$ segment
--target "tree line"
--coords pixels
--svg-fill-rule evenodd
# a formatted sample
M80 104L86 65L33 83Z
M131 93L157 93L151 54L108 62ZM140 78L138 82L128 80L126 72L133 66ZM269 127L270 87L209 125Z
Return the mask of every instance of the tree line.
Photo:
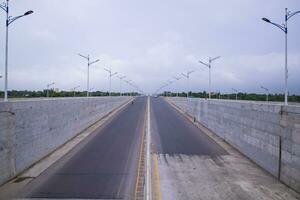
M47 90L38 91L22 90L10 90L12 91L8 91L8 97L11 98L38 98L47 97ZM86 95L86 91L61 91L49 90L49 97L85 97ZM89 96L109 96L109 92L98 91L94 91L89 93ZM121 95L124 96L135 96L139 94L135 92L131 92L133 93L122 93ZM120 96L120 94L121 93L112 92L111 95L114 96ZM2 91L0 91L0 98L3 98L4 96L4 92Z
M243 93L239 92L241 93L237 93L237 99L240 100L259 101L266 101L266 94L248 93ZM235 100L236 98L236 94L234 93L222 94L224 93L213 93L210 98L217 99L228 99ZM280 102L284 101L284 94L280 94L274 93L276 94L269 94L268 97L268 101L273 101ZM202 92L189 92L189 97L192 98L208 98L208 93L204 91ZM174 97L177 96L182 97L186 97L187 93L186 92L176 93L165 91L165 92L160 95L163 96L170 96ZM291 102L299 102L300 104L300 95L289 95L288 99L290 103Z

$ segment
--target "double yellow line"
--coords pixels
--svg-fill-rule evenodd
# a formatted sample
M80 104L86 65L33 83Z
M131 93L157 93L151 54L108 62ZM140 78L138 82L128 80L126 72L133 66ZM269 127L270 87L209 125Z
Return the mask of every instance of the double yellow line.
M151 147L149 146L151 141L150 124L150 99L148 96L147 103L147 107L144 118L143 131L142 136L142 140L140 146L139 157L138 168L135 187L134 199L137 200L143 199L158 200L162 200L162 197L160 187L160 180L158 164L158 159L156 154L153 154L153 158L151 155L151 152L149 152ZM151 165L151 160L154 160L154 169L155 183L154 187L155 187L154 193L153 194L151 190L152 186L151 179L152 174L151 169L152 163ZM147 133L147 144L145 144L145 136ZM149 177L147 177L146 173L147 172ZM149 188L144 188L144 186L148 187ZM150 173L148 173L148 170L150 170ZM147 151L146 153L145 155L145 151Z

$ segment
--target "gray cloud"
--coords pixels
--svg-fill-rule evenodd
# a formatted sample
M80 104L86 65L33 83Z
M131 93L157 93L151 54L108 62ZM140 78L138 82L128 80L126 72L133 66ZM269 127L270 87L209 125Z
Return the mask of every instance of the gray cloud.
M272 92L283 92L284 48L284 35L269 24L264 23L260 18L266 16L279 23L283 21L284 7L300 10L300 2L296 0L261 1L257 0L201 1L194 0L186 1L171 1L105 0L76 1L72 0L45 0L41 1L33 0L11 0L11 12L17 15L29 9L35 10L35 14L15 22L10 28L10 44L9 89L43 89L48 82L56 81L56 87L63 89L69 89L77 85L81 85L81 90L86 88L86 63L76 53L89 54L94 58L100 58L101 62L91 67L91 87L101 90L108 90L108 76L102 67L109 67L113 70L125 75L147 92L152 92L167 80L188 70L196 70L191 79L191 89L198 91L206 90L208 86L208 69L198 64L198 59L207 60L209 56L223 56L220 60L216 61L213 68L213 89L228 93L233 87L245 92L261 92L259 86L263 85L270 88ZM292 19L289 24L289 89L291 93L300 94L300 42L299 15ZM0 43L4 49L4 13L1 14L2 27L0 31ZM186 83L182 80L175 84L177 89L185 90ZM119 80L115 78L113 82L114 91L119 88ZM4 63L4 51L0 52L0 63ZM0 74L4 74L4 67L0 67ZM176 89L173 84L170 89ZM4 84L1 80L0 87Z

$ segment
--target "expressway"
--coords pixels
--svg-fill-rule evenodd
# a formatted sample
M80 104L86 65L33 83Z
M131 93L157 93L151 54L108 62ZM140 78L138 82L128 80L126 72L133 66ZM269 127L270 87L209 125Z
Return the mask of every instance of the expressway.
M147 103L147 97L137 97L134 104L127 105L69 152L40 175L26 185L17 193L16 198L21 199L138 199L136 193L140 180L139 173L142 154L140 154L145 130L150 130L151 142L151 169L151 179L149 183L151 187L150 196L157 200L180 200L184 199L223 200L232 200L245 199L249 200L262 199L268 200L277 199L289 199L293 200L300 199L300 195L295 193L224 142L217 138L213 137L190 121L163 98L150 97L150 104ZM147 105L151 109L147 112ZM151 126L146 128L147 123Z
M78 199L132 199L134 194L135 188L137 168L139 158L140 144L144 128L146 107L147 100L144 96L136 99L134 105L130 104L118 113L113 119L103 126L99 128L83 142L78 145L70 152L35 179L31 183L27 185L18 197L21 198L44 198L63 199L67 198Z

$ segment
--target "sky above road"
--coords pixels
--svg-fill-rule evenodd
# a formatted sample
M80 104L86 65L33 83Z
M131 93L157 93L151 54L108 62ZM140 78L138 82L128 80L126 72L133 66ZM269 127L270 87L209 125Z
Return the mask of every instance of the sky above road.
M201 60L207 62L209 57L222 56L212 65L212 85L213 91L232 92L232 88L245 92L252 92L263 93L261 86L269 88L271 93L279 93L284 91L284 33L277 28L262 21L261 17L267 17L273 21L280 24L284 22L284 8L286 7L293 11L300 10L300 0L200 0L175 1L171 0L153 0L149 1L133 0L90 0L86 1L70 0L10 0L11 15L15 16L23 13L28 10L34 10L34 14L14 22L9 29L10 34L9 69L9 89L17 89L40 90L45 88L48 82L56 82L55 87L64 90L68 90L80 84L82 90L86 90L86 76L87 70L86 61L76 54L89 55L93 58L102 60L91 67L91 75L90 86L96 90L108 91L109 85L108 73L102 69L107 68L126 76L148 94L154 91L174 76L179 76L183 72L194 70L190 80L190 88L194 91L203 91L208 89L208 69L197 62ZM300 94L300 13L289 20L288 46L289 52L289 90L291 94ZM5 15L3 11L0 17L0 50L0 75L4 75ZM186 91L187 81L183 78L166 89ZM114 92L119 90L119 80L116 76L112 79ZM0 83L0 88L4 87L3 77Z

